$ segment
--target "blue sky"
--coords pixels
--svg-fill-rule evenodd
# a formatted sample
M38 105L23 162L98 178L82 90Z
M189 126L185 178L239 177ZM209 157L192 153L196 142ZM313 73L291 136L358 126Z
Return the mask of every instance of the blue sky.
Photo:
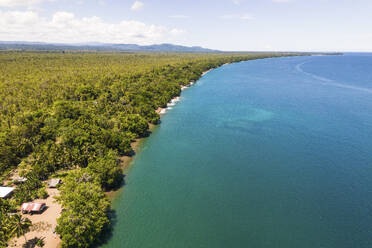
M372 0L213 0L188 1L182 0L65 0L0 0L0 40L13 40L59 42L67 43L86 42L133 43L141 44L168 43L180 44L189 46L194 45L223 50L233 50L260 51L264 50L291 51L372 51Z

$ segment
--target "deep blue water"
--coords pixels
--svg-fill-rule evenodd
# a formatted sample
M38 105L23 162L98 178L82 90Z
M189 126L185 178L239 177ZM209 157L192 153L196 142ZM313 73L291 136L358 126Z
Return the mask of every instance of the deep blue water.
M179 248L194 247L217 248L239 247L266 248L365 248L372 246L372 56L364 54L348 54L344 56L324 56L279 58L256 60L227 65L212 71L198 81L196 85L182 93L182 101L162 118L162 123L144 143L126 179L124 190L114 203L117 218L112 237L104 247L153 248Z

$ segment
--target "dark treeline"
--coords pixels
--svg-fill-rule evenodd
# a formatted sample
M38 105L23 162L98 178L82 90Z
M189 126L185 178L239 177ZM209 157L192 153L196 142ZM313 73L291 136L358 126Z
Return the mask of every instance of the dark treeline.
M63 179L63 184L60 188L61 195L58 199L64 210L58 221L57 233L61 235L63 247L87 247L99 240L101 233L108 228L110 223L108 215L110 206L104 192L120 185L123 179L123 171L118 160L120 156L133 154L131 142L148 134L149 123L157 124L160 116L154 111L159 107L164 107L174 97L180 95L182 85L188 85L190 81L196 81L204 71L229 63L252 59L289 55L295 54L194 54L126 54L110 53L4 52L0 55L0 179L3 183L16 168L19 175L25 177L27 181L18 185L12 199L0 201L1 214L0 247L15 233L6 230L11 230L11 217L8 213L14 211L21 203L35 199L47 197L43 182L56 174Z

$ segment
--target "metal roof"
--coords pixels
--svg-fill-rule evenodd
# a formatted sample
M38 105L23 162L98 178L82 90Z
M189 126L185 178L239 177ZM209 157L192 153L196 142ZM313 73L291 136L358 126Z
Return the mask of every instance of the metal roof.
M59 183L60 185L61 180L62 179L51 179L49 182L49 187L54 187L55 188Z
M27 212L35 211L37 212L41 211L41 210L45 205L45 203L23 203L21 207L21 210Z
M0 198L4 198L8 196L8 195L14 191L14 188L12 187L0 187Z

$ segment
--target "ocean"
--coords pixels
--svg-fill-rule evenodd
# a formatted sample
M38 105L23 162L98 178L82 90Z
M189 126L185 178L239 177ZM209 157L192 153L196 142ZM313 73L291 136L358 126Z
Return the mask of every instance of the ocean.
M161 123L143 143L125 179L126 186L114 202L115 215L112 235L102 247L155 248L238 248L242 247L261 248L368 248L372 246L372 54L346 54L342 56L313 56L261 59L225 65L206 74L193 86L183 91L180 102L164 115Z

